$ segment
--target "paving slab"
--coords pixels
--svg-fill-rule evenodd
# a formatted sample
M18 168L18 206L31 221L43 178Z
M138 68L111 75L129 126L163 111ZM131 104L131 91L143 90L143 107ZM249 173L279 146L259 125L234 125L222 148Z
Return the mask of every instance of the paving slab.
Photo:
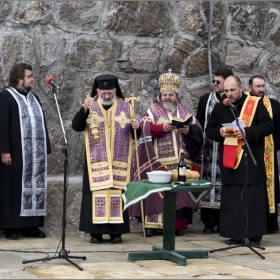
M24 237L14 241L5 239L4 234L0 234L0 279L119 279L280 279L280 233L269 234L264 236L261 244L266 250L255 249L264 256L264 260L247 247L232 248L228 250L209 253L209 258L199 259L188 259L185 267L168 260L143 260L131 261L127 260L129 252L144 251L151 251L154 245L162 246L163 237L160 233L151 238L146 238L146 243L141 232L133 232L123 235L123 244L111 244L108 240L109 236L103 236L106 241L100 244L90 244L90 235L81 233L73 235L65 235L65 248L71 261L83 269L82 271L64 259L52 259L48 261L42 261L46 257L52 257L57 256L61 249L61 237L49 237L42 239L28 238ZM185 232L184 236L176 237L175 246L177 250L214 250L220 248L227 247L225 243L226 239L221 237L217 234L203 234L201 230L190 230ZM71 256L86 257L86 260L71 258ZM32 262L23 264L23 260ZM32 261L39 259L40 261Z

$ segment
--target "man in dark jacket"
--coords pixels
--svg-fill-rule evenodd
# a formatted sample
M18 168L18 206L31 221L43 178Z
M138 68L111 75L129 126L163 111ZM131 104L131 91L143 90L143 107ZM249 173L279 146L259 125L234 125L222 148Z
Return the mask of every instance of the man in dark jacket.
M230 238L226 243L231 244L243 242L245 238L249 239L252 246L259 246L263 235L267 233L267 214L268 200L266 188L266 175L264 159L264 141L265 137L273 133L273 122L268 113L262 101L257 97L248 96L242 91L243 87L239 79L235 76L229 76L224 83L224 87L226 95L230 104L235 106L227 106L222 103L217 104L212 112L211 117L207 125L206 132L207 137L215 141L220 142L219 153L221 165L221 178L223 187L221 197L220 220L219 235ZM226 129L223 125L234 122L238 116L239 118L237 129ZM248 145L244 142L244 138L246 138Z

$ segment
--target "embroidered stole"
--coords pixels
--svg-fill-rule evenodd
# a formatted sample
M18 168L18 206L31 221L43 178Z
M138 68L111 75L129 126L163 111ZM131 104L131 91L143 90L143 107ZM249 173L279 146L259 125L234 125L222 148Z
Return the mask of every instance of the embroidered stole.
M220 208L221 184L220 168L218 159L219 155L218 146L219 148L219 142L216 142L206 137L206 133L205 132L207 124L211 116L211 114L215 105L220 102L216 95L216 91L211 92L207 101L205 112L205 119L203 131L204 145L204 157L201 174L202 174L202 178L210 181L214 187L209 191L207 193L201 200L199 204L200 207L211 208Z
M181 134L176 129L171 132L166 134L162 137L156 137L154 140L154 149L155 153L158 157L163 166L165 166L168 170L172 170L173 168L177 168L179 156L179 152L182 148L185 152L185 160L188 167L192 167L192 161L186 149L185 143ZM178 102L177 107L173 112L170 112L163 107L158 97L156 102L153 103L151 107L147 111L146 117L147 116L151 119L153 124L163 124L171 121L173 117L177 117L182 119L186 121L187 120L192 117L192 124L196 124L196 119L182 104Z
M163 229L163 225L164 217L163 213L158 213L160 214L153 214L145 215L145 228L162 229Z
M21 207L20 216L46 216L47 183L47 147L46 132L43 113L41 106L35 96L30 92L27 93L26 97L13 88L11 87L7 89L11 94L17 103L18 105L21 138L22 154L22 184Z
M153 140L151 134L151 119L148 117L143 117L140 122L141 132L142 132L137 142L139 162L139 166L140 178L141 180L145 179L149 179L148 178L146 173L154 170L157 170L163 167L159 159L154 152L153 144ZM135 181L138 180L138 173L137 164L134 164L132 168L131 177L131 181ZM136 157L137 155L134 156L134 160L136 163Z
M92 191L92 217L93 217L92 221L94 224L115 223L123 223L123 215L122 194L122 190L116 189L103 189L105 190Z
M87 120L87 124L85 130L85 141L87 162L90 188L92 192L93 207L92 211L93 215L93 223L123 223L122 206L122 188L129 182L131 169L132 149L131 124L131 106L126 102L117 98L111 108L106 111L96 96L90 108L90 114ZM98 127L99 135L99 140L95 141L90 129L93 123Z
M159 170L163 165L168 170L177 169L179 156L179 152L182 148L185 152L185 160L188 167L193 167L194 165L187 151L186 146L181 133L176 129L171 132L166 134L162 137L150 138L145 137L145 148L149 158L150 154L154 154L154 156L150 158L146 164L140 164L140 168L141 172L146 169L154 170L154 164ZM175 117L181 118L185 121L192 118L191 124L196 124L196 118L178 101L177 107L174 111L170 112L162 106L159 96L157 98L147 111L147 113L143 115L142 122L150 127L150 123L157 124L163 124L171 121ZM153 214L145 215L145 228L163 229L163 212L158 214ZM160 197L163 198L163 193L159 192ZM149 145L153 145L153 149L152 146L147 146L149 140ZM141 143L139 138L139 147ZM149 153L148 149L150 149ZM153 150L154 153L151 152Z
M231 169L235 169L239 166L244 150L241 146L245 143L243 139L237 139L236 137L232 136L230 137L226 137L224 141L223 165L223 166ZM240 117L244 123L246 127L250 126L254 117L258 102L261 98L250 96L248 96L245 101L242 108L240 115Z
M269 135L265 137L265 142L264 159L266 171L267 179L266 183L267 187L268 196L270 213L275 213L275 178L274 167L275 169L274 163L275 165L274 158L274 145L273 134ZM263 100L265 106L271 118L273 119L273 114L270 100L269 99L266 95L264 95Z
M266 183L269 203L269 207L270 213L275 213L275 175L274 170L275 166L274 153L274 145L273 134L272 134L265 137L264 159L266 171L267 179ZM268 112L270 117L273 119L273 114L270 100L265 94L263 97L263 102ZM248 96L250 95L249 91L245 92Z

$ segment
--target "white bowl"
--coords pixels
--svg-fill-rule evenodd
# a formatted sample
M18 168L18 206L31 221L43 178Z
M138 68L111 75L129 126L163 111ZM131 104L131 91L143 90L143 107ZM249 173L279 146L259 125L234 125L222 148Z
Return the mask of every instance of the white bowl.
M157 171L146 172L147 175L150 182L153 183L166 183L170 182L172 175L172 173L170 172L165 171L161 170L155 170Z

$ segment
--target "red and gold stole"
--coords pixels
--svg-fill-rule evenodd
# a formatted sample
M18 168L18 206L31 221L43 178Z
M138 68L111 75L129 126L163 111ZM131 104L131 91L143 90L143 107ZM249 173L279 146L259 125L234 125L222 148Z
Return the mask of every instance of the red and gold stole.
M224 141L223 165L226 168L235 169L239 166L244 150L241 146L245 143L243 139L237 139L236 137L232 136L230 137L226 137ZM245 101L242 108L240 116L246 127L250 126L252 122L256 109L258 102L261 98L250 96L248 96Z

